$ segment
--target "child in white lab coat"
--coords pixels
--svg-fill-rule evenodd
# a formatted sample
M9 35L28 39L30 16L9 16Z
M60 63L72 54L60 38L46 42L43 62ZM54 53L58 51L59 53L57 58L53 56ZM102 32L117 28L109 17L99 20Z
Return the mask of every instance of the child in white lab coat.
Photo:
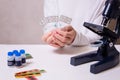
M105 0L44 0L44 15L45 17L43 21L42 21L44 24L44 33L42 37L42 40L48 44L55 47L65 47L63 46L68 45L79 46L88 45L93 42L101 38L101 37L83 26L84 21L85 22L88 22L100 25L102 21L102 12L104 8L105 2Z

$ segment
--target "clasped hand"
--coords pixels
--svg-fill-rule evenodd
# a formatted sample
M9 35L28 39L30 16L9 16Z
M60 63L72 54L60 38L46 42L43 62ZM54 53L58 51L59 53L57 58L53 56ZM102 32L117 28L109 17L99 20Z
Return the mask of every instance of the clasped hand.
M42 36L42 40L48 44L54 47L61 48L59 47L64 47L66 45L70 45L74 40L76 35L76 31L71 27L73 26L67 25L69 26L65 26L64 28L58 28L51 31L47 33L46 33Z

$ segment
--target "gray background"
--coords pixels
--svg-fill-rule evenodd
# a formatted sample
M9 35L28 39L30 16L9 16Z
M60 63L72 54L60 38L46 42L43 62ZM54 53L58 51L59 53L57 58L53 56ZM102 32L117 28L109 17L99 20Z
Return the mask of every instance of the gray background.
M43 27L44 26L40 26L40 20L43 16L43 0L0 0L0 44L40 44L44 42L41 41L41 37L43 33L42 29Z

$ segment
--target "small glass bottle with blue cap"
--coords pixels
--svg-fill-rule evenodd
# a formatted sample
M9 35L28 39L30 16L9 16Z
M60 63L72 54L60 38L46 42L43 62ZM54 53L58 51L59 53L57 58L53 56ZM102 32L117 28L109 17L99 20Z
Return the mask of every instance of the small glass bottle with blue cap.
M8 60L7 58L8 64L7 62L8 66L13 66L15 63L15 58L13 52L8 52Z
M20 51L19 53L18 50L14 50L13 52L15 55L15 65L17 66L21 66L22 64L22 60Z
M26 50L22 49L20 51L22 59L22 63L26 63L26 58L25 51Z

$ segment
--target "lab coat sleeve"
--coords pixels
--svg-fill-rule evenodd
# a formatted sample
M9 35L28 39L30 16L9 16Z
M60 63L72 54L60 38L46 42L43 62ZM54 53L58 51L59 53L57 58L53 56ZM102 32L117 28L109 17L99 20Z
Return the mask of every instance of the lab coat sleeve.
M76 36L72 44L70 45L75 46L80 46L89 45L89 44L98 40L102 38L102 37L97 34L86 28L86 33L81 33L83 32L76 31ZM96 24L100 24L102 20L102 15L101 15L95 19L93 23Z
M76 36L74 40L71 45L74 46L83 46L88 45L93 42L94 42L102 38L102 36L100 36L97 34L86 28L86 32L85 33L78 31L76 31ZM99 25L101 24L102 20L103 16L102 18L102 12L104 7L102 4L101 7L97 13L93 15L93 18L89 21L87 22Z

